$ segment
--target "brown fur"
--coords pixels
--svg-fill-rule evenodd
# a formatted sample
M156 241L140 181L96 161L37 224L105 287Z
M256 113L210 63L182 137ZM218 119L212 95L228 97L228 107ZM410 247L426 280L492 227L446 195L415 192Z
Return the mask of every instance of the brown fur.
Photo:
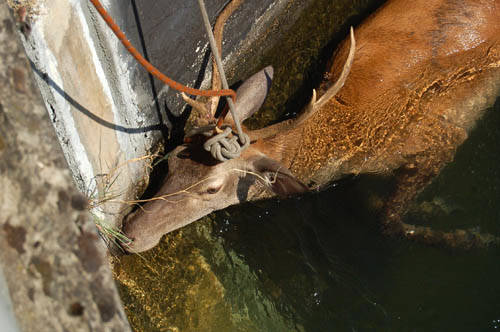
M390 1L356 31L357 51L352 70L343 89L326 105L315 113L304 125L269 140L271 144L281 146L282 153L279 159L302 180L320 186L345 174L370 172L385 173L406 164L413 164L424 154L437 161L461 144L485 107L491 105L498 93L500 64L500 1L448 1L437 0L433 1ZM349 46L344 42L330 71L330 77L337 77Z
M221 187L216 195L207 195L204 188L189 193L192 202L186 205L155 202L138 215L130 217L124 228L126 234L134 239L132 251L141 251L152 247L163 234L195 220L202 215L238 202L270 196L274 193L261 189L267 187L281 194L302 192L306 183L310 189L319 188L347 174L371 173L386 174L397 170L397 189L386 204L384 220L389 232L411 236L429 237L427 231L402 223L400 218L410 200L452 159L456 149L465 139L484 109L493 103L500 90L500 0L391 0L355 30L357 44L355 56L351 71L344 86L336 96L302 119L279 124L249 134L255 141L240 158L212 166L205 166L192 160L182 163L178 156L179 148L172 153L169 164L178 165L178 169L172 169L161 193L168 193L192 186L194 180L217 178L216 185ZM347 39L339 48L326 77L335 78L339 76L348 53L350 43ZM448 233L433 240L453 245L461 240ZM318 91L325 91L332 83L326 80ZM182 175L189 166L190 180ZM209 183L202 182L204 187L209 187Z
M357 48L353 66L344 88L301 127L292 129L260 144L285 165L300 179L313 188L318 188L347 174L372 173L386 174L399 168L397 189L386 205L385 223L389 232L407 235L415 235L416 228L401 223L400 218L410 200L452 159L456 149L465 139L484 109L493 103L500 90L500 0L478 1L413 1L391 0L356 30ZM340 48L327 77L337 77L348 51L348 43L344 42ZM319 90L325 90L332 82L324 82ZM454 246L455 238L449 241L438 240Z

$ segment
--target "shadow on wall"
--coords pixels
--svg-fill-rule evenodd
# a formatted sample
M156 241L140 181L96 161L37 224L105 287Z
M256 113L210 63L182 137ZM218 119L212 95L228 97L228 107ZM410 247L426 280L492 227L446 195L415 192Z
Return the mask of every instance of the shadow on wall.
M164 130L168 131L166 125L162 123L150 126L138 128L133 128L121 126L105 120L99 117L84 107L69 95L53 80L49 76L38 69L34 63L30 59L30 64L33 71L38 76L43 80L74 107L78 111L90 118L99 124L105 127L130 134L143 133L156 130ZM56 121L56 116L53 109L52 105L49 105L51 109L51 121L54 122Z

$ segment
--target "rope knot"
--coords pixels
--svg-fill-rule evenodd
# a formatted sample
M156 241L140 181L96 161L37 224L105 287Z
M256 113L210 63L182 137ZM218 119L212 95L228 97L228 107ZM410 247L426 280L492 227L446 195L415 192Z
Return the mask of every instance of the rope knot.
M215 159L223 162L227 160L236 158L240 156L242 150L249 146L250 142L250 137L245 133L243 131L241 136L233 133L231 127L228 127L224 129L222 133L216 135L208 139L204 144L204 149L210 152ZM232 134L232 138L228 136Z

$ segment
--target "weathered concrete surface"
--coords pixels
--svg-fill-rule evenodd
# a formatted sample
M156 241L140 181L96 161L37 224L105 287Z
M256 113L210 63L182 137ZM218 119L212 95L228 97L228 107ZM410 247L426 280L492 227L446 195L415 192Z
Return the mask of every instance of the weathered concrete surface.
M17 326L17 321L13 312L12 302L11 301L8 288L1 265L0 266L0 324L4 332L15 332L19 331L18 324Z
M152 62L161 70L179 81L191 86L200 84L204 78L204 83L208 83L209 75L202 76L204 72L204 61L208 60L208 41L203 28L197 0L178 0L165 3L152 0L137 0L137 4L139 21L141 22L145 44ZM222 51L226 72L233 83L249 76L261 68L257 67L263 54L278 41L295 22L300 14L313 0L262 0L260 1L244 1L241 6L229 19L225 27ZM171 91L160 82L155 81L160 97L166 96L168 106L176 115L185 107L182 99L178 98L176 91ZM206 0L206 6L212 23L229 0ZM136 23L127 11L122 7L122 12L117 12L117 16L127 17L125 24L130 32ZM131 73L133 82L139 82L135 77L139 74L136 70ZM211 64L207 69L210 74Z
M17 31L21 25L12 22L6 3L0 0L0 87L0 194L0 265L10 292L14 312L22 331L126 331L130 330L117 293L106 256L106 249L98 237L95 226L86 210L86 200L75 188L69 171L38 90L33 81L29 62L19 41Z
M185 106L177 94L157 81L153 82L146 73L125 50L88 1L71 0L31 1L12 1L13 4L27 4L31 31L23 41L49 114L78 188L92 198L97 207L93 211L99 219L111 226L119 227L122 217L131 206L125 202L138 197L143 191L148 181L150 159L137 159L154 153L168 142L170 122L167 111L178 115ZM204 70L208 60L208 47L196 0L179 0L164 2L153 0L132 0L128 1L101 1L135 46L142 52L163 72L186 85L198 86L209 79ZM273 45L282 32L292 25L297 16L310 0L267 0L258 2L246 1L228 22L224 42L224 62L232 82L244 78L257 69L259 54ZM228 0L209 0L206 4L213 22Z

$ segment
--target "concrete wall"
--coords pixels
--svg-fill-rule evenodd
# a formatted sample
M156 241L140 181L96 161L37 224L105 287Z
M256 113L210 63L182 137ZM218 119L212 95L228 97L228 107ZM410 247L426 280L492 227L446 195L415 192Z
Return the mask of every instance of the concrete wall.
M152 80L127 52L108 28L89 2L84 0L53 0L49 1L27 1L31 31L23 40L47 109L78 188L97 202L104 202L92 211L97 218L113 226L118 226L129 205L120 202L138 197L144 189L148 181L150 159L136 159L152 154L168 141L171 125L169 112L177 116L185 106L176 92L170 90L159 81ZM109 1L101 1L138 50L149 57L152 63L169 76L189 86L206 86L210 76L208 62L208 44L201 23L201 17L196 0L180 0L161 2L155 0ZM267 47L271 47L283 31L290 27L300 12L311 0L265 0L245 2L229 21L226 30L223 49L224 60L230 80L234 82L252 74L256 69L257 58ZM227 0L208 0L206 5L213 22Z
M96 232L96 227L86 208L86 199L76 189L37 86L34 82L30 65L20 41L18 31L23 25L12 21L7 5L0 0L0 189L0 292L0 331L20 330L41 332L50 331L130 331L113 279L106 255L106 248Z

